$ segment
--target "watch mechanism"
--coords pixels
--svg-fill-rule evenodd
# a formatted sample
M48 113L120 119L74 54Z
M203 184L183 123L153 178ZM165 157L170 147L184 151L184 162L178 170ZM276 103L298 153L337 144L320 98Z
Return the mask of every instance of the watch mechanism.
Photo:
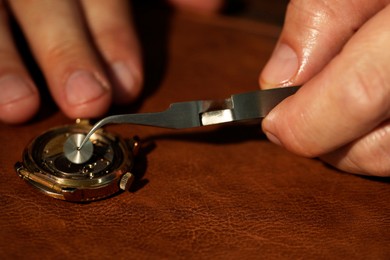
M47 195L59 199L71 201L91 201L105 198L114 194L121 190L128 190L135 176L130 172L139 143L138 138L126 140L100 129L93 134L80 151L76 149L78 144L82 141L92 127L87 121L77 120L75 124L52 129L35 138L26 148L23 154L22 162L16 163L15 167L17 172L20 177Z

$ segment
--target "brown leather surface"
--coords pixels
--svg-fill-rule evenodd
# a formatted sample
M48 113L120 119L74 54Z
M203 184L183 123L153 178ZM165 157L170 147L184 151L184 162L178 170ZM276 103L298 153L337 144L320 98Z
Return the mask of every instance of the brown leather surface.
M13 164L21 159L21 152L30 140L49 128L73 122L47 104L39 119L22 126L0 125L0 244L0 259L37 258L68 258L72 257L93 258L241 258L331 258L390 259L390 189L388 180L367 178L341 173L324 165L319 161L297 157L268 142L261 133L259 123L210 127L179 131L137 126L113 126L108 129L127 137L138 135L145 142L134 171L139 177L131 190L108 199L88 204L79 204L61 201L42 195L16 176ZM165 33L151 35L154 23L144 19L145 28L152 28L143 35L148 52L147 75L147 90L143 102L126 109L119 109L113 112L146 112L163 110L172 102L210 98L225 98L231 94L257 89L258 74L272 50L279 28L252 21L226 17L204 18L181 14L159 22L159 26L166 28ZM163 19L156 10L151 12L154 19Z

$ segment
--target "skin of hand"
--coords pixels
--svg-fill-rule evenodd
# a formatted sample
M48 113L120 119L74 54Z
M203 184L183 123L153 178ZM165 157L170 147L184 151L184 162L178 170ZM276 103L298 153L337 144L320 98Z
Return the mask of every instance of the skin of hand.
M390 176L390 55L389 47L390 41L390 1L374 0L370 1L360 0L292 0L289 4L283 29L274 52L261 74L259 80L262 88L269 88L296 85L302 85L296 95L289 97L271 111L262 124L263 130L270 140L299 155L310 157L319 157L324 161L344 171L358 174L380 176Z
M39 109L40 97L37 89L22 61L13 41L9 26L9 15L14 15L26 38L33 54L44 75L50 91L53 98L63 112L70 118L91 118L103 115L107 110L112 102L119 104L127 104L137 98L141 91L143 80L143 75L139 44L133 26L132 21L130 1L126 0L69 0L65 1L29 0L0 0L0 121L7 123L22 123L33 117ZM192 9L197 12L210 13L218 11L222 6L224 0L171 0L168 1L182 9Z

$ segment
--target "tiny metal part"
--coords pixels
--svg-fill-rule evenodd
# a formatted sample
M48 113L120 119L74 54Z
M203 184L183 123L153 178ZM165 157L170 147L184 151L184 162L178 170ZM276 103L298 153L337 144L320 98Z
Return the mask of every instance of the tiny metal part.
M85 135L84 134L76 133L77 134L70 135L64 144L64 153L66 158L71 162L77 164L81 164L89 160L91 157L93 153L93 145L88 139L82 148L81 149L79 148L81 143L84 139Z

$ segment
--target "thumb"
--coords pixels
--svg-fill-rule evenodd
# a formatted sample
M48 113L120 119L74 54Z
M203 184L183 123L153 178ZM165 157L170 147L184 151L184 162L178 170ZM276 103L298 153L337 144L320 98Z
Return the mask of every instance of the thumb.
M348 0L344 1L332 0L327 1L309 0L292 0L289 4L286 15L284 27L275 49L269 61L262 72L259 80L262 88L268 88L293 85L301 85L318 73L341 49L344 45L360 26L375 14L386 6L387 1L373 0L369 2L362 0Z
M274 141L278 141L290 151L309 157L313 157L328 153L357 140L368 134L390 118L390 53L387 49L390 39L390 32L387 28L390 21L390 4L367 22L350 40L339 54L317 75L301 87L298 92L275 107L263 121L263 131ZM388 128L379 128L385 129L369 138L379 140L378 136L383 135L389 136ZM370 141L370 145L379 143Z

